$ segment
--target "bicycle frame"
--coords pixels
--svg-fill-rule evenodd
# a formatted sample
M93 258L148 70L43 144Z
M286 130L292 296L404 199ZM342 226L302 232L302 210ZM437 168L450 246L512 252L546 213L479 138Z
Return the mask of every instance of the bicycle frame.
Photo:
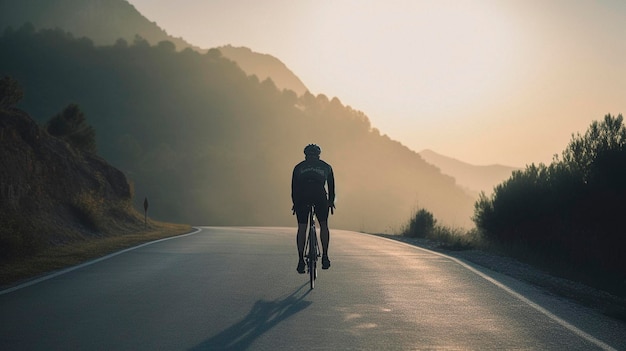
M314 215L314 205L309 205L308 226L309 228L305 246L305 260L309 274L310 280L310 288L313 289L317 275L317 261L320 256L319 245L317 238Z

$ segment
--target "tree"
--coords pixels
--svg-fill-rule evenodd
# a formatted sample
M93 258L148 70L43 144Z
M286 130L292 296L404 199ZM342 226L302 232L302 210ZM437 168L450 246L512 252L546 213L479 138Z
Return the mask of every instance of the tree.
M621 114L616 117L609 115L605 115L603 122L594 121L586 132L584 136L578 134L572 137L572 140L563 154L563 162L573 170L579 171L586 182L590 180L590 176L597 170L598 163L602 163L606 158L617 153L623 153L626 149L626 128L623 123L623 117Z
M170 41L164 40L165 41L161 41L157 44L157 48L165 52L172 53L176 52L176 48L175 44Z
M96 152L95 131L91 126L87 124L85 116L77 104L70 104L60 113L51 118L46 125L46 130L52 135L60 138L66 141L71 145L76 148L83 151L94 153Z
M420 209L411 220L407 229L404 234L405 236L414 237L427 237L432 234L435 228L436 221L432 213L424 209Z
M594 121L584 135L576 134L562 155L562 159L555 158L551 165L527 166L524 171L513 172L511 178L496 187L490 199L483 194L475 205L474 223L491 241L531 252L534 259L553 264L567 264L577 271L612 288L616 288L615 282L625 282L626 257L622 252L626 242L623 227L623 215L626 211L626 131L622 115L616 116L606 115L602 121Z
M0 81L0 108L5 108L12 107L20 101L23 97L23 91L20 86L18 82L14 79L8 76L4 76Z

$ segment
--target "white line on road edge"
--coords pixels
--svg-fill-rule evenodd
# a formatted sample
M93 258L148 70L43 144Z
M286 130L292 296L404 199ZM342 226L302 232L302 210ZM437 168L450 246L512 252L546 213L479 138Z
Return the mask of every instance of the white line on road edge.
M617 351L616 349L594 337L555 315L539 305L531 301L522 295L514 291L510 288L493 278L478 270L464 262L456 258L437 252L414 245L395 240L382 237L378 238L384 239L432 253L439 256L449 259L455 262L497 286L516 298L533 308L577 335L583 338L601 348L608 351Z
M0 291L0 295L3 295L45 281L81 268L103 261L124 253L130 251L153 244L160 242L179 238L196 234L202 230L201 228L195 228L196 230L192 232L171 237L156 240L142 244L116 252L78 265L38 278L4 290Z

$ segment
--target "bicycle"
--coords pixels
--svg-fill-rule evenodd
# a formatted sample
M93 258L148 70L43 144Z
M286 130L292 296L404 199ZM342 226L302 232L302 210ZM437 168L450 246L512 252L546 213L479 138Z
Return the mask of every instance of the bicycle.
M317 261L320 256L319 243L317 237L315 222L314 217L314 205L308 205L308 223L309 231L306 237L305 252L305 260L310 280L310 290L314 289L315 283L317 276Z

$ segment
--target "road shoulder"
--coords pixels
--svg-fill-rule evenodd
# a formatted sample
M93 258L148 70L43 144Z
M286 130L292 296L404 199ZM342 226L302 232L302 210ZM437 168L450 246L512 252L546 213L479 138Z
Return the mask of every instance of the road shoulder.
M527 264L518 261L512 258L478 250L453 251L440 248L438 243L426 239L412 238L390 235L376 235L432 251L455 259L477 271L488 280L493 280L494 284L499 285L510 293L517 296L524 302L532 305L541 312L548 315L581 336L592 340L602 349L609 350L622 349L622 345L626 345L626 323L624 319L626 307L626 302L620 298L577 282L553 276Z

